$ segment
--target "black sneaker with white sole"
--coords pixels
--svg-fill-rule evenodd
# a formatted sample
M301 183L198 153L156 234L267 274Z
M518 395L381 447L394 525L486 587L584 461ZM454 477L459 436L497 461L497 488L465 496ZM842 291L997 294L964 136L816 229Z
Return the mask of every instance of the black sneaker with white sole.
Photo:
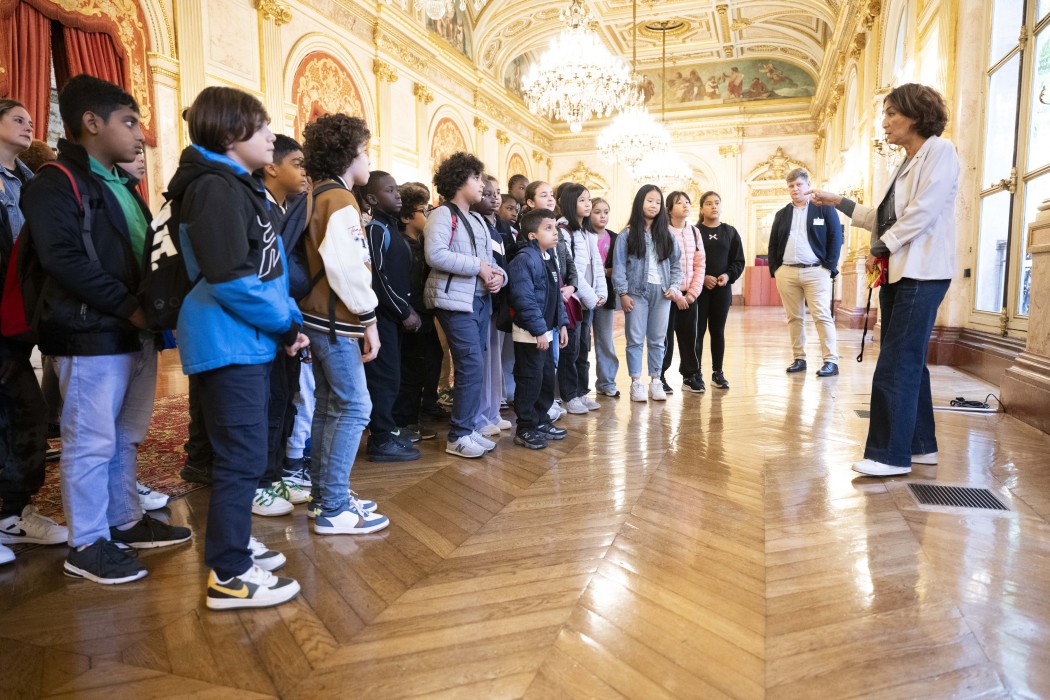
M548 440L545 434L537 430L525 430L515 434L514 441L515 444L534 450L545 449L548 445Z
M695 376L685 378L683 381L683 388L688 391L695 393L703 393L707 390L702 378L698 375L693 375Z
M110 536L113 541L137 549L144 549L170 546L188 541L192 534L189 528L169 525L144 513L142 519L129 529L121 530L115 527L110 527Z
M100 538L83 549L71 548L63 567L65 575L75 578L81 578L105 585L121 584L141 579L147 575L147 570L137 559L134 552L126 545Z
M285 603L298 595L300 588L298 582L293 579L280 577L274 575L255 564L246 573L222 582L212 570L209 575L206 597L206 604L209 609L218 610L268 607Z

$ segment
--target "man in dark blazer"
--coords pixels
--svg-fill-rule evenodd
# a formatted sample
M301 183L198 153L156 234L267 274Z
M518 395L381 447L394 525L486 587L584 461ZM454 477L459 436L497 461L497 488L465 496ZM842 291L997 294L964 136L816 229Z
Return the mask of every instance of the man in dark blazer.
M776 214L770 234L768 253L770 271L775 280L786 312L793 353L793 363L785 370L789 373L803 372L807 369L806 356L805 309L807 305L813 317L822 348L823 364L816 374L821 378L838 374L837 336L832 310L834 281L842 242L842 227L835 207L814 205L809 202L810 183L808 174L803 168L791 170L786 179L792 202Z

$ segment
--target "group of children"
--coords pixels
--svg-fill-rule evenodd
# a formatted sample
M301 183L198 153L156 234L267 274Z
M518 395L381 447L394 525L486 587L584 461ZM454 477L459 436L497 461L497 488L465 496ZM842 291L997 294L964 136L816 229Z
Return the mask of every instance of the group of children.
M437 167L433 183L442 204L431 208L431 190L370 169L368 125L346 114L324 115L305 127L303 144L270 132L268 115L257 98L232 88L208 87L184 114L191 139L167 188L170 224L190 282L176 327L182 369L190 378L190 436L183 478L212 484L204 550L207 607L217 609L269 606L289 601L300 591L297 581L272 574L286 559L251 536L251 514L280 515L305 502L317 535L367 534L389 526L377 505L349 489L351 467L367 428L366 459L383 462L419 459L418 441L437 437L427 423L448 420L447 454L481 458L512 425L499 411L509 401L517 416L513 443L538 450L568 434L554 424L565 412L583 414L601 407L589 394L591 339L596 354L597 394L618 398L612 315L624 310L631 400L666 399L670 339L678 335L684 387L703 392L700 358L704 329L711 328L715 384L724 387L722 337L731 284L744 269L739 235L719 220L719 195L705 193L700 228L688 224L689 196L647 185L637 191L628 226L620 235L608 230L610 205L577 183L551 184L512 177L505 196L474 155L456 152ZM148 571L131 550L175 545L190 539L191 531L144 514L135 478L136 454L152 415L158 348L137 295L145 269L151 215L130 177L116 166L141 155L143 139L134 98L117 86L83 74L68 81L58 99L69 139L59 142L58 167L31 173L17 159L33 133L25 107L10 101L0 104L0 157L3 163L4 272L18 238L34 252L45 280L33 324L41 352L54 360L61 394L62 490L69 530L38 514L29 501L42 483L47 414L23 339L5 337L0 344L1 542L70 543L65 573L109 585L141 579ZM450 415L436 404L445 345L455 373ZM647 385L643 382L642 347L648 344Z

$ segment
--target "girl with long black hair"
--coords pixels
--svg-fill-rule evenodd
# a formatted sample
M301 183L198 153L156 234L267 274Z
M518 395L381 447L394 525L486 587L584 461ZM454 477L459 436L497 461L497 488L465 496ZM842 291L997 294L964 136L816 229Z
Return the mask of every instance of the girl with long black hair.
M629 373L632 379L631 401L647 401L646 387L641 381L643 341L647 346L647 362L650 381L648 397L660 401L667 399L660 379L670 303L680 298L681 264L678 244L668 229L668 218L661 190L656 185L648 184L640 188L635 196L629 224L614 249L613 286L624 310L627 360Z

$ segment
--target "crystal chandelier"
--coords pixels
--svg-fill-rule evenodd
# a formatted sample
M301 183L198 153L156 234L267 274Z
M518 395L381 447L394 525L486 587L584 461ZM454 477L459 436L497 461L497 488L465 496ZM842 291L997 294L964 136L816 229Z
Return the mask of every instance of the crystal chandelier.
M684 189L692 179L693 173L691 168L677 152L669 149L658 151L652 151L644 155L641 159L630 171L636 182L656 184L666 194L672 191Z
M461 11L467 11L467 0L430 0L413 0L414 9L418 13L424 13L430 20L437 21L443 19L446 15L453 16L457 7ZM480 11L484 5L486 0L469 0L475 12ZM401 0L402 9L407 9L405 0Z
M610 53L594 31L590 29L591 19L581 0L571 0L569 7L561 11L560 17L565 26L525 77L523 91L526 102L533 113L568 122L572 132L578 133L587 119L609 116L630 98L633 88L628 68Z
M649 112L640 101L636 104L632 104L626 107L613 119L612 123L601 131L597 139L597 145L604 158L609 160L623 163L629 170L633 170L646 154L657 151L669 151L671 147L670 134Z

